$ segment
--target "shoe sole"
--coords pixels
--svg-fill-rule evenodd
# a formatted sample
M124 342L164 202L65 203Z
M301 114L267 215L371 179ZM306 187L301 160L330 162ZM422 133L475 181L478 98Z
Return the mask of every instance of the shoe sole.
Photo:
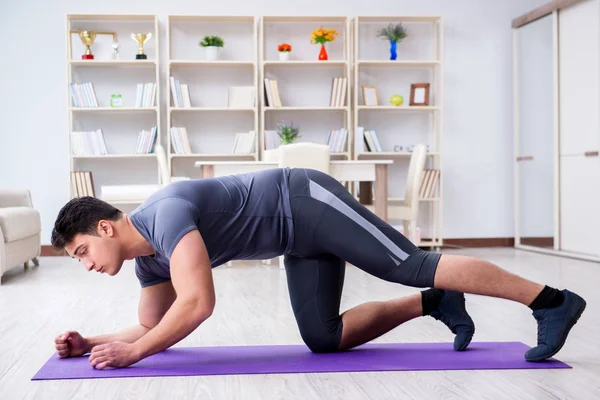
M583 306L573 320L567 327L566 333L564 336L564 338L557 348L551 353L542 357L533 358L531 359L527 359L527 361L532 362L538 362L543 361L554 356L561 350L564 345L572 327L576 324L586 308L587 304L583 299Z

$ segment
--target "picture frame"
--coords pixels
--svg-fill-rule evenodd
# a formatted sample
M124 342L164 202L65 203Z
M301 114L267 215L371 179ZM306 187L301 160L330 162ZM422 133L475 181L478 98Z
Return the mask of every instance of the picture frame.
M376 88L377 87L373 86L363 85L362 87L363 101L365 106L375 106L379 105Z
M410 101L410 106L429 106L430 88L430 83L418 83L416 84L411 84Z

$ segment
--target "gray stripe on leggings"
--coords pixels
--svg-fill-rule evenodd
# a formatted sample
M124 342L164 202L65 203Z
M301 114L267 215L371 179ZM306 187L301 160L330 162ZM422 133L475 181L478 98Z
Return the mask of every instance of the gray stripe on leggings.
M405 252L386 236L376 227L337 197L315 182L310 179L310 191L311 197L327 204L336 209L351 219L372 235L400 260L404 261L409 255ZM394 261L398 264L397 260Z

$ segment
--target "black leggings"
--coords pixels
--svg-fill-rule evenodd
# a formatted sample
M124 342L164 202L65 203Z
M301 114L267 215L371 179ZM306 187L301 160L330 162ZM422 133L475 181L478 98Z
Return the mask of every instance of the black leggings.
M313 352L337 352L342 332L342 323L339 311L345 272L345 263L348 262L364 271L381 279L414 287L432 287L435 273L440 254L427 252L417 247L398 231L358 202L345 187L329 175L310 169L291 169L289 178L291 206L294 226L294 248L284 256L288 287L293 311L303 340Z

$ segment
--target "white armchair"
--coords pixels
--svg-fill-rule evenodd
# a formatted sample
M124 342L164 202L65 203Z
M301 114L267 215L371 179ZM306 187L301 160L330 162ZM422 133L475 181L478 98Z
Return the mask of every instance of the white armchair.
M22 264L27 268L29 260L33 261L34 265L39 266L38 258L41 252L41 220L39 212L33 208L30 191L24 189L22 190L15 189L11 190L0 190L0 281L5 272Z

